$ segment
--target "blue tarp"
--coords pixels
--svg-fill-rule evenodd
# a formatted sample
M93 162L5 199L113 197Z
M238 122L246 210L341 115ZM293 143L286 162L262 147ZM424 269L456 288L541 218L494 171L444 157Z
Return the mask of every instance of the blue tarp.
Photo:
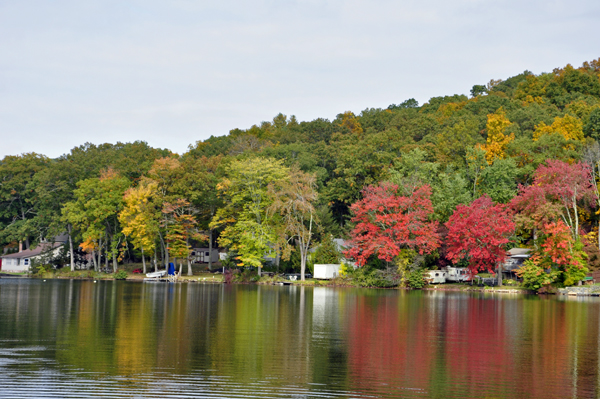
M169 263L168 271L168 275L175 275L175 265L173 263Z

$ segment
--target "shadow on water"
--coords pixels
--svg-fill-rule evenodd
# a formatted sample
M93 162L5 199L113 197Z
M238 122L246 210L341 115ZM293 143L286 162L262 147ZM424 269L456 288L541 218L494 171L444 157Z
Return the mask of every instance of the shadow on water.
M518 398L598 397L600 349L600 299L565 298L428 291L409 291L239 285L179 284L146 284L116 281L30 280L0 279L0 397L256 397L260 398L283 397Z

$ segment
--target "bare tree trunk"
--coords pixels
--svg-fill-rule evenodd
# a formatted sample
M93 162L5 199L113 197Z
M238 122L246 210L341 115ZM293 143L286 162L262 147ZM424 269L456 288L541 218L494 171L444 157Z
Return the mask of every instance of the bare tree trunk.
M72 229L70 224L68 224L67 227L68 231L69 243L70 263L72 273L75 269L75 267L74 254L73 245L71 233L72 233Z
M154 272L157 272L158 271L157 260L157 252L155 248L154 255Z
M144 253L143 244L141 247L141 251L143 267L143 273L146 274L147 272L146 267L146 263Z
M502 265L500 262L498 265L497 271L498 269L498 286L501 287L503 282L502 279Z
M209 257L208 266L209 270L212 270L212 254L213 236L213 229L209 229Z
M162 235L159 230L159 235L163 252L163 257L165 269L168 270L169 260L169 253L168 249L165 244Z
M98 265L98 272L102 265L101 260L102 247L103 243L101 237L98 242L98 259L97 263Z
M112 254L113 268L113 272L116 273L118 268L118 264L116 254L114 253Z
M189 248L189 237L187 237L186 240L186 244L188 248L187 262L188 270L187 274L188 276L192 276L193 275L191 263L190 259Z
M576 201L576 193L577 195L576 191L575 194L573 197L573 204L575 220L575 227L574 236L575 240L578 240L579 236L579 222L577 206Z
M92 250L92 262L95 272L98 272L98 268L96 260L96 254L95 250Z
M304 246L301 241L300 243L300 247L301 265L301 281L305 281L306 258L306 254L304 248Z

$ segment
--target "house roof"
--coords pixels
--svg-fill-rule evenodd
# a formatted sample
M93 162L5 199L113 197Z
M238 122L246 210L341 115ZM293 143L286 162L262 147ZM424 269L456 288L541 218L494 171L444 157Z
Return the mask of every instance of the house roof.
M524 255L526 255L530 253L531 251L531 249L525 248L513 248L507 251L507 252L509 256Z
M28 258L40 255L44 253L59 247L63 245L63 243L58 242L56 243L42 243L33 249L29 249L21 251L21 252L4 255L0 257L4 259L13 259Z

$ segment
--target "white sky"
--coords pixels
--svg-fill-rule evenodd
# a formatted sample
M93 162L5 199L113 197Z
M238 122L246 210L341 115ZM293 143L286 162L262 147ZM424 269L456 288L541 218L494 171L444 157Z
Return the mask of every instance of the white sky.
M504 79L528 69L537 74L570 63L574 65L600 57L600 0L456 0L369 0L257 0L253 1L147 0L0 0L0 157L34 151L54 158L85 142L96 143L143 140L151 145L183 153L192 142L271 119L279 112L305 120L323 117L331 119L347 109L357 113L368 107L386 107L413 97L421 104L433 96L467 94L474 84L485 84L491 79Z

